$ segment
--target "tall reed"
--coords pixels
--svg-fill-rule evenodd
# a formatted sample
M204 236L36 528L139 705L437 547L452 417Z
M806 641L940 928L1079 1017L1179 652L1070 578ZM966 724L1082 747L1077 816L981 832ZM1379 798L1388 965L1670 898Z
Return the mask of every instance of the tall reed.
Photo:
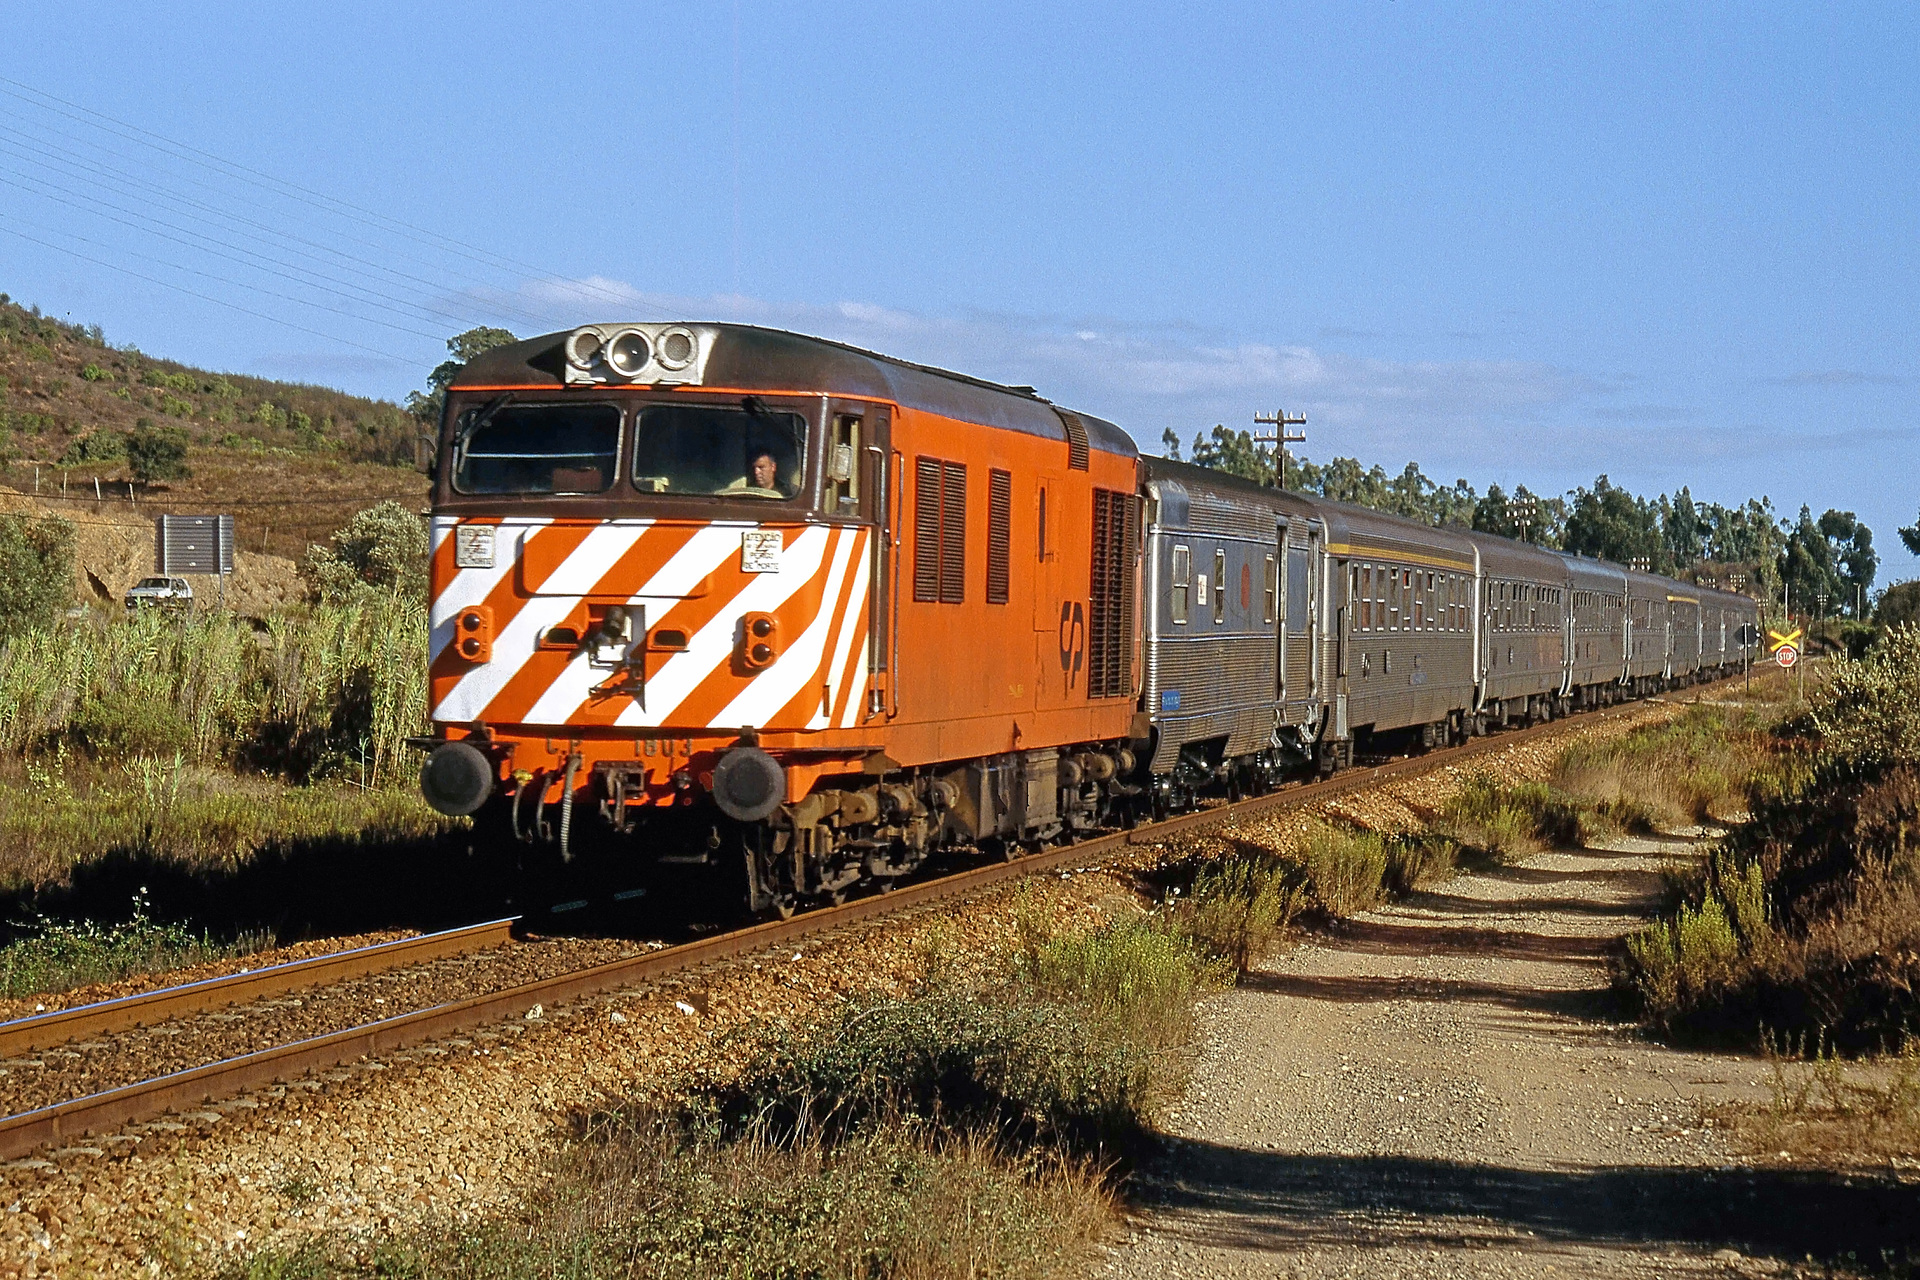
M247 761L301 779L320 773L349 774L368 785L393 785L409 772L403 739L425 730L427 618L422 602L389 594L369 593L346 603L277 615L261 633L249 621L225 614L172 615L154 611L108 620L89 618L25 632L0 643L0 751L33 752L67 744L114 756L183 754L201 764Z

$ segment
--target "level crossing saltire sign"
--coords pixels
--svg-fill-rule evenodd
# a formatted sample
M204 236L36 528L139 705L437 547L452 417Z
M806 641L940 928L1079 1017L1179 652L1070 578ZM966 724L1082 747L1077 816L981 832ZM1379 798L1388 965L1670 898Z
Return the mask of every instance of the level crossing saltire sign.
M1792 644L1782 644L1775 649L1774 656L1779 665L1785 668L1790 668L1795 665L1798 657L1798 649Z
M1769 651L1776 653L1789 648L1797 650L1803 633L1801 628L1797 627L1788 632L1783 633L1769 629ZM1783 661L1782 665L1791 665L1791 659Z

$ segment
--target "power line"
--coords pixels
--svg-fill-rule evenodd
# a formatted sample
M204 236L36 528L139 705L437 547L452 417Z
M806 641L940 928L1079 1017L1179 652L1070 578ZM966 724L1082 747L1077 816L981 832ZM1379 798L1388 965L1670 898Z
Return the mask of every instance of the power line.
M437 336L420 330L408 329L390 322L356 315L340 308L283 293L194 268L188 267L136 251L121 250L136 259L210 280L230 285L243 290L343 316L363 323L376 325L411 335L437 341ZM111 247L71 232L42 227L32 223L26 224L47 234L64 235L80 243L105 249ZM0 230L8 230L24 239L34 239L10 228L0 227ZM196 295L231 306L237 305L206 295ZM371 351L377 350L356 342L350 344ZM275 320L279 318L253 312L262 318ZM308 328L307 332L326 337L330 336ZM34 242L45 244L49 247L60 248L47 242L35 240ZM335 338L335 341L348 342L351 340ZM387 355L388 353L375 351L379 354ZM165 282L156 280L155 282L165 284ZM102 262L101 265L113 265ZM278 321L282 323L291 323L286 321Z
M346 269L376 279L383 274L442 293L449 292L446 282L430 280L219 208L128 172L96 163L24 131L0 124L0 134L12 135L21 142L0 142L0 151L24 145L29 152L7 151L22 160L58 172L57 166L67 171L63 176L101 185L118 194L168 202L264 233L254 238L270 243L275 239L286 242L281 249L319 262L326 259L291 246L305 245L346 264ZM489 299L491 308L539 324L553 323L552 317L502 299ZM54 129L54 133L124 160L131 158ZM367 240L348 237L349 242L392 255L392 248ZM173 175L195 187L222 194L221 189L181 175ZM411 255L396 254L401 260L433 266ZM491 284L469 275L466 279L487 289Z
M100 201L93 207L79 201L65 199L58 195L48 195L47 191L64 191L77 195L66 188L54 187L49 183L45 189L39 190L1 175L0 184L34 192L57 203L102 217L109 221L152 235L160 239L209 254L215 257L286 279L294 283L318 288L344 300L358 302L410 320L433 319L433 315L421 316L409 315L404 308L412 307L416 311L427 310L390 295L363 296L345 291L359 287L343 281L336 281L344 288L331 288L326 285L292 273L306 269L296 267L286 270L280 269L287 264L274 265L272 260L248 250L239 249L237 253L247 255L243 257L203 243L198 243L162 232L141 224L138 213ZM155 225L179 231L200 241L212 240L206 234L155 219L150 219ZM133 218L125 218L102 212L105 208L133 214ZM439 318L463 324L463 318L446 313L440 313ZM400 330L432 339L435 335L409 329ZM12 173L19 178L17 171L0 168L0 174ZM362 317L355 317L369 323L385 323L380 321ZM398 306L375 300L379 297L385 297ZM249 262L247 258L262 259L266 266L259 262ZM236 281L229 281L239 287L251 287ZM340 314L353 315L349 311ZM319 273L308 272L309 276ZM284 297L288 295L273 295Z
M487 250L272 175L70 101L8 77L0 76L0 92L42 110L228 175L352 220L375 226L468 259L496 270L508 269L531 273L537 282L565 284L597 293L609 300L631 305L631 299L588 281L560 281L533 264Z
M0 231L84 261L249 315L330 341L357 348L398 363L412 364L410 360L350 339L343 338L259 311L121 266L24 233L0 223ZM187 268L176 268L194 274L202 274Z

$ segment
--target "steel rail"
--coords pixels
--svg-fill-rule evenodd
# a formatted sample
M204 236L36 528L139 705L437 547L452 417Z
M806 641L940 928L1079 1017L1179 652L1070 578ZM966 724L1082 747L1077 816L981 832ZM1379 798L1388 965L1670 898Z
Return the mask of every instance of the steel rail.
M509 940L516 916L189 983L0 1023L0 1059L94 1035L150 1025L173 1018L451 956L487 949Z
M1550 739L1624 715L1642 703L1631 703L1341 773L1255 797L1003 862L993 863L845 903L486 994L275 1047L0 1119L0 1159L13 1159L55 1143L115 1129L184 1106L199 1105L316 1071L371 1058L547 1007L630 986L918 906L976 894L1002 883L1103 857L1131 847L1159 843L1175 835L1267 812L1297 807L1395 779L1423 774L1527 741Z

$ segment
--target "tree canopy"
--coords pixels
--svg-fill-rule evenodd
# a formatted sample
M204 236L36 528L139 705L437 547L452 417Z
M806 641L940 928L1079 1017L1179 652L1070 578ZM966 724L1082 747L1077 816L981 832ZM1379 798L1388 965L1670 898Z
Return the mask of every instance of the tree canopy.
M444 405L447 386L465 365L487 351L518 341L516 335L506 329L481 326L466 331L446 340L450 358L441 363L428 375L426 392L409 392L406 408L415 418L428 427L437 427Z

